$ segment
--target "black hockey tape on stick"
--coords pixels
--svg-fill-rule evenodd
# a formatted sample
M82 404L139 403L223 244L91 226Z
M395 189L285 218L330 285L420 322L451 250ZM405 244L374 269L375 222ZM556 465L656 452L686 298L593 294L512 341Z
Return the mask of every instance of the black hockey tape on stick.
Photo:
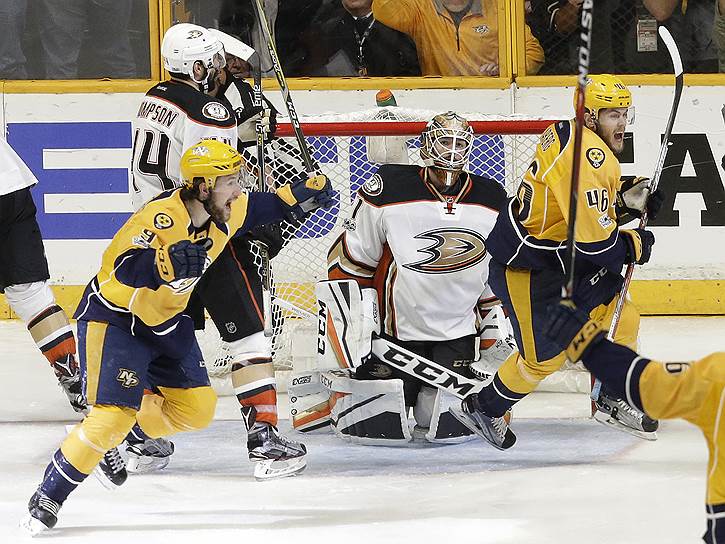
M683 89L683 68L679 50L672 36L665 26L660 26L658 31L670 54L675 80L675 85L672 105L662 141L658 158L649 191L654 192L658 186L667 152ZM620 320L634 268L634 263L630 263L627 267L623 283L607 336L608 339L613 340ZM593 400L598 400L601 384L598 379L593 386L591 396ZM648 220L645 206L638 228L645 228Z
M564 263L567 268L566 273L566 279L563 289L563 298L571 299L573 293L575 258L575 229L578 199L579 177L581 158L582 139L584 124L585 89L589 72L592 34L593 14L593 0L584 0L581 7L580 30L580 37L581 41L578 54L578 73L574 145L569 207L569 219Z
M269 52L276 77L278 81L294 133L296 139L303 157L305 168L308 174L312 175L316 173L313 161L306 144L300 124L280 62L272 39L271 34L263 8L261 0L251 0L256 13L258 22Z
M454 372L387 339L374 336L372 342L372 353L380 360L395 368L436 388L446 391L460 399L464 399L468 395L476 393L484 387L482 382L464 377Z

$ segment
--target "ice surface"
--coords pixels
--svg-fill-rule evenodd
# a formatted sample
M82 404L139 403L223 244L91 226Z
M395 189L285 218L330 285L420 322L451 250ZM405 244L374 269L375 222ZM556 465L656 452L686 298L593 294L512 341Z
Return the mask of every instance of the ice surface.
M124 486L111 494L91 477L65 503L56 529L40 537L42 541L64 543L132 544L149 543L353 543L529 543L676 544L697 543L704 530L705 443L697 430L682 422L663 422L658 442L646 442L609 429L583 417L588 410L585 397L541 393L523 401L513 424L520 440L510 452L499 452L479 442L453 446L414 445L405 449L351 446L327 434L300 437L309 446L308 469L299 477L256 483L246 456L243 433L234 399L221 399L215 422L205 431L174 436L178 450L168 468L161 473L131 476ZM4 391L0 403L0 544L29 541L15 528L50 456L65 435L64 422L77 419L20 322L0 322L0 342L3 358L0 370ZM651 318L642 321L642 353L663 359L686 360L725 347L724 318L673 319ZM289 422L281 421L282 430L289 430Z

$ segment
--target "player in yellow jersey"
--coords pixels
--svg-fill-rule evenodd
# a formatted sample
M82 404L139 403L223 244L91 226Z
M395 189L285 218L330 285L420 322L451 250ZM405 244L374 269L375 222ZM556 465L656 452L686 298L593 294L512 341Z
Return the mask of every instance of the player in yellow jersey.
M492 258L489 270L489 283L510 317L518 348L502 365L489 385L464 400L460 409L450 409L463 422L498 449L508 449L517 440L504 416L513 405L535 389L541 380L561 367L567 358L560 348L548 340L544 333L548 307L558 302L565 277L564 255L567 237L575 120L554 123L542 133L533 160L508 208L501 213L485 244ZM575 230L576 256L574 301L605 327L610 323L621 282L623 265L630 263L645 264L650 256L655 236L642 229L619 229L618 225L623 216L641 215L645 201L653 218L662 202L661 194L653 193L647 201L646 178L638 178L623 183L617 155L623 151L628 112L632 102L631 93L617 77L610 75L592 75L585 89L585 125L582 136L579 196ZM598 403L597 419L642 437L653 439L657 423L604 390ZM631 304L626 303L617 332L616 342L634 346L639 326L639 314Z
M182 154L180 169L184 187L162 193L139 209L119 230L104 253L100 270L87 287L74 316L78 319L79 353L86 399L92 408L87 417L70 433L53 456L42 481L29 503L29 514L22 524L33 534L55 526L59 509L67 497L90 473L107 450L119 444L136 422L147 436L154 438L206 427L213 417L217 398L210 385L191 319L185 312L196 283L234 235L245 233L254 227L290 218L298 220L314 209L331 205L332 197L331 184L324 175L280 187L276 193L242 193L238 179L243 159L236 149L216 140L203 140ZM155 393L144 395L144 389Z
M628 348L608 341L599 324L569 301L550 307L550 321L547 327L547 336L565 351L570 360L579 361L612 392L622 398L626 398L631 405L655 418L666 419L681 418L701 428L707 443L709 452L706 503L707 530L702 539L709 544L725 544L725 427L721 423L725 414L725 352L714 353L694 362L660 362L647 359Z

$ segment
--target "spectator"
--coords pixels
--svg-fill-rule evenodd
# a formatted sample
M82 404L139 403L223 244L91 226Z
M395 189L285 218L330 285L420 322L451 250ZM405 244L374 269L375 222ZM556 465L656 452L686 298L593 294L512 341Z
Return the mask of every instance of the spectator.
M372 13L372 0L334 0L325 5L300 40L300 46L309 52L305 65L300 66L298 75L310 76L420 76L421 72L415 45L409 36L390 28L375 20Z
M715 42L718 50L719 72L725 72L725 0L718 0L718 3L715 20L713 31L713 39Z
M664 24L671 32L680 49L685 72L712 72L717 70L716 51L711 39L715 9L713 0L609 0L594 3L593 19L600 22L593 25L590 67L591 73L668 73L671 69L667 50L657 33L658 24ZM526 19L544 49L546 61L540 74L576 74L577 59L579 12L582 0L529 0Z
M388 26L411 36L416 46L423 75L438 75L447 76L476 75L499 76L498 19L497 0L373 0L373 12L375 19ZM529 28L525 25L526 74L536 74L544 61L543 50Z
M45 78L50 79L75 79L79 77L79 57L83 43L86 27L92 44L94 56L103 61L103 67L96 77L131 78L137 77L136 65L130 43L128 31L131 16L132 0L37 0L40 11L39 23L43 58L45 66Z
M667 27L678 45L682 58L684 71L690 73L709 73L718 71L718 53L713 38L713 28L716 12L716 3L712 0L642 0L645 7L659 23Z
M21 47L25 24L27 7L27 0L0 1L0 79L27 79L26 58Z
M303 2L279 2L279 0L264 0L264 11L285 76L305 75L309 74L299 74L299 67L307 62L306 48L300 47L300 36L306 32L324 0L307 0ZM249 0L224 0L219 15L219 30L236 37L248 44L257 52L262 60L262 76L267 77L274 77L274 72L266 41L262 35L258 25L256 11ZM195 19L195 23L210 27L213 21L200 21Z

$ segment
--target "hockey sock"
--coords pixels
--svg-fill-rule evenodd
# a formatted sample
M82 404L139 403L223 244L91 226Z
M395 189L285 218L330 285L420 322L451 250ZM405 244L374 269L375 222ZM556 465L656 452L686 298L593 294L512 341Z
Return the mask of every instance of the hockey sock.
M73 332L65 312L58 305L52 305L30 320L27 327L37 346L51 364L75 354L76 344Z
M128 444L138 444L144 442L150 438L141 428L138 423L135 423L126 437L125 440Z
M235 394L241 406L241 411L248 429L256 422L268 423L274 426L278 424L276 385L273 365L270 360L265 358L245 361L246 365L242 363L234 363L232 367L232 383Z
M40 486L41 492L53 500L62 505L68 496L88 475L78 470L67 460L59 448L54 454L50 464L46 468L43 480Z

